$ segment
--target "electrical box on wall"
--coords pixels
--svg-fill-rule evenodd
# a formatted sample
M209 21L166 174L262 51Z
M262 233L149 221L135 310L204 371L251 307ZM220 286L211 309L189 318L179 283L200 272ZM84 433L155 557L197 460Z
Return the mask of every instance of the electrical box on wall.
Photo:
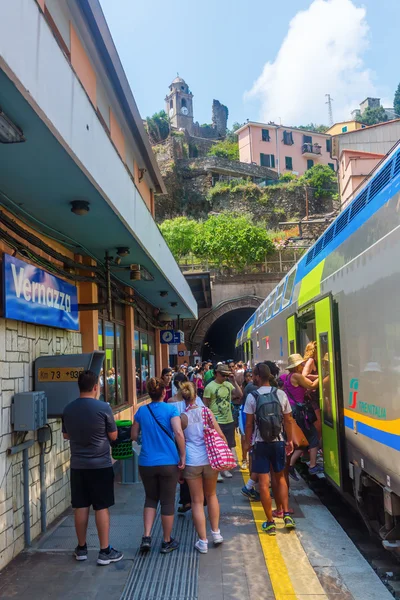
M47 399L45 393L42 391L36 391L34 392L25 392L15 394L12 406L12 420L14 431L35 431L47 424Z
M58 417L62 416L65 406L72 401L79 397L78 379L79 373L85 370L91 370L99 377L103 365L105 353L101 351L95 351L91 353L47 356L43 356L36 359L34 369L35 377L34 386L36 391L42 391L46 394L48 407L47 408L49 417Z

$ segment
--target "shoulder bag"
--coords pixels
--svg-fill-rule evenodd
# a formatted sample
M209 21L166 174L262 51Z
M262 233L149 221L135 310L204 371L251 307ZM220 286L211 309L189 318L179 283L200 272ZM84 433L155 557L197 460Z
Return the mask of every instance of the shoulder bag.
M220 471L230 470L236 467L237 465L234 455L226 443L214 428L209 408L203 407L202 409L202 413L204 429L204 437L209 463L213 470Z

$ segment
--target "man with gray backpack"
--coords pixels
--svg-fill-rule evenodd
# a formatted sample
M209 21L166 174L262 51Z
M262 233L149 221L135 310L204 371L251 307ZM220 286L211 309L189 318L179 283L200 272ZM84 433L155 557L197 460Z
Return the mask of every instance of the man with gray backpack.
M283 508L283 516L284 524L287 529L295 529L295 523L289 512L288 503L288 488L284 473L286 459L285 455L293 453L292 430L292 413L289 401L284 391L270 386L271 373L269 367L263 363L258 363L253 370L253 380L258 389L248 394L244 409L246 415L246 429L245 434L246 446L252 449L252 472L258 474L261 500L267 521L263 523L262 528L268 535L276 536L276 528L272 513L272 502L269 490L271 466L274 473L279 501ZM287 440L285 443L284 432Z

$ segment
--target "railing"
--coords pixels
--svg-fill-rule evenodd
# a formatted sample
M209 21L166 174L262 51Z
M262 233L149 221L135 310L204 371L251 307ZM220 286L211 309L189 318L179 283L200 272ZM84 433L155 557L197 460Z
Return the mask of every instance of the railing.
M198 261L192 257L187 257L179 261L180 268L183 273L204 272L209 272L210 275L221 276L247 275L254 274L280 274L288 272L294 264L298 261L302 254L302 249L295 251L279 251L267 258L261 263L255 263L242 267L238 267L219 264L211 260Z
M307 153L317 155L321 155L322 153L322 149L320 145L318 144L306 143L302 145L302 154L306 154Z

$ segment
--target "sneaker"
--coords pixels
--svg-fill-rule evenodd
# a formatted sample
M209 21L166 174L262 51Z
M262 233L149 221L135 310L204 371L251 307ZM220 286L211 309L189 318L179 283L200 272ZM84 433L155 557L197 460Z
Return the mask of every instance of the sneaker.
M150 551L151 547L151 537L149 536L144 536L143 535L142 540L140 547L140 551L142 552L146 552Z
M100 550L97 561L98 566L99 565L108 565L108 564L120 561L123 557L123 553L111 547L110 547L108 552L102 551Z
M241 465L241 469L243 470L247 470L247 461L243 460L245 461L242 461Z
M242 495L248 498L253 501L259 501L260 499L260 494L253 488L250 490L247 489L245 485L241 490Z
M285 528L288 529L295 529L296 527L296 525L294 519L288 514L284 514L283 519Z
M178 514L184 514L189 511L191 510L191 504L187 504L189 505L183 505L178 507L178 511L177 509Z
M229 471L222 471L222 475L226 478L232 478L233 476L231 472Z
M322 465L318 464L308 470L309 472L309 474L314 475L325 472L324 471L324 469Z
M87 560L88 556L88 553L87 546L85 543L85 546L81 548L79 545L75 548L74 555L77 561L82 561Z
M275 523L274 521L270 522L267 521L262 524L262 530L271 536L275 536L276 534L276 528Z
M221 472L218 472L217 482L222 483L220 482L224 482L224 480L221 474Z
M296 481L300 481L300 479L298 475L296 470L295 470L294 466L291 466L289 469L289 475L292 479Z
M220 530L216 531L218 532L211 531L212 536L214 545L218 545L222 543L223 543L223 537L220 532Z
M160 552L164 554L169 553L179 548L179 543L178 541L171 538L169 542L167 542L163 541L162 543Z
M195 547L200 553L205 554L208 552L208 542L207 542L200 539L195 543Z

